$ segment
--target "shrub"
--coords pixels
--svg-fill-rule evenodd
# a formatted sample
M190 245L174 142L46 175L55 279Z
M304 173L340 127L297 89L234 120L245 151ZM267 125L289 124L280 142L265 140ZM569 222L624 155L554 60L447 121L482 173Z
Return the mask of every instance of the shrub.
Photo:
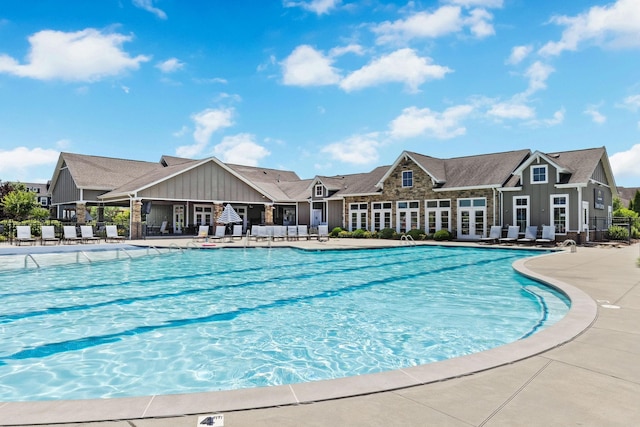
M346 238L350 238L352 237L352 233L348 231L340 229L341 228L337 228L332 231L331 236L334 237ZM336 230L337 229L341 230L335 235L334 234L334 233Z
M395 237L396 233L394 229L390 228L383 228L385 229L381 229L378 233L378 237L382 239L392 239Z
M450 232L446 229L442 229L435 232L433 236L434 240L439 241L451 240L452 236Z
M424 240L425 238L425 234L423 230L415 229L411 229L413 230L409 230L406 234L410 236L414 240Z
M628 240L629 236L629 231L627 228L619 226L613 226L609 227L608 232L609 239L614 240Z
M338 237L343 230L339 227L334 227L330 233L330 237Z

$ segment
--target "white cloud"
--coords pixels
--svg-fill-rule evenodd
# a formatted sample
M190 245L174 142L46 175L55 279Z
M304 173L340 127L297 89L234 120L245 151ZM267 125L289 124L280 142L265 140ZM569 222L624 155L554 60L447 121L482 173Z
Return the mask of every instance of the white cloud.
M299 45L281 64L283 71L283 82L285 85L302 86L312 86L329 85L338 83L340 79L338 72L332 65L332 60L310 46L306 45Z
M184 63L180 61L176 58L172 58L156 64L156 68L160 69L164 73L172 73L178 71L184 67Z
M482 38L496 34L493 26L490 22L493 18L492 14L483 9L475 9L470 12L470 16L464 20L464 23L469 26L471 33L478 38Z
M506 62L508 64L515 65L519 63L527 57L531 53L533 48L530 44L525 46L517 46L513 47L510 55Z
M501 102L493 105L491 109L487 113L488 115L499 119L531 119L535 117L535 110L525 104L514 102Z
M208 144L212 134L218 130L233 126L233 117L234 111L231 107L226 109L207 109L195 114L191 118L195 124L195 130L193 133L195 144L185 146L181 146L176 149L176 155L183 157L190 158L195 157L202 153Z
M221 143L214 147L214 154L225 163L248 165L249 166L257 166L262 159L271 153L265 147L261 146L255 142L255 136L247 133L242 133L237 135L224 137Z
M586 109L585 109L583 113L591 117L591 118L594 123L601 124L605 123L607 119L606 116L605 116L598 111L598 106L596 105L588 105Z
M589 42L607 48L640 47L640 7L637 0L620 0L605 6L593 6L586 12L575 17L559 16L552 18L551 22L565 27L560 40L556 42L548 42L538 52L543 55L558 55L567 50L574 51L578 49L580 45Z
M563 107L561 109L555 112L552 118L540 120L541 121L535 121L530 124L534 125L541 125L549 127L558 125L564 122L564 119L566 111Z
M633 111L637 111L640 107L640 94L638 95L633 95L626 97L623 101L623 106Z
M47 165L55 165L58 159L60 152L56 150L39 148L31 149L23 146L14 148L10 150L0 150L0 159L3 159L0 163L0 177L5 177L9 175L19 175L23 174L30 168Z
M640 168L637 166L640 165L640 144L636 144L626 151L616 153L610 156L609 160L614 174L616 176L623 176L640 178Z
M447 67L431 64L431 58L419 57L412 49L406 48L395 51L390 54L374 60L360 69L355 71L349 75L340 82L340 86L343 90L348 91L356 90L383 83L394 82L404 83L408 90L415 92L422 83L429 79L440 79L453 70Z
M6 55L0 55L0 71L18 76L44 80L61 79L59 80L89 82L96 81L108 76L114 76L129 70L137 70L143 62L149 61L150 57L139 55L133 58L120 48L124 42L130 41L133 37L115 33L106 34L94 29L86 29L81 31L68 33L50 30L41 31L29 37L30 48L27 64L21 64L16 60Z
M342 0L321 0L299 1L288 1L283 1L283 6L288 8L293 7L299 7L303 9L318 14L316 15L328 14L332 10L339 6Z
M351 53L358 55L364 55L364 49L361 45L355 44L350 44L346 46L338 47L334 48L329 51L329 56L333 58L344 55L344 54Z
M379 157L377 148L381 145L378 140L378 133L372 133L361 135L355 135L343 141L333 143L321 149L321 152L329 155L332 159L347 163L362 165L363 164L369 164L377 162Z
M168 18L165 12L153 6L153 0L133 0L133 4L137 7L152 13L159 18L164 20Z
M465 7L474 7L495 8L501 8L503 5L503 0L447 0L446 3L453 4Z
M460 123L473 112L474 107L470 105L459 105L445 109L442 113L433 111L428 108L419 109L415 107L410 107L403 110L401 115L394 119L390 124L390 136L397 139L404 138L409 138L424 135L440 139L448 139L466 134L466 128Z
M442 6L433 13L423 12L418 12L406 19L402 19L391 22L387 21L372 28L373 32L378 35L377 42L381 44L389 43L404 42L416 38L436 38L460 31L463 26L460 7L450 6Z
M538 91L546 88L546 81L548 78L555 70L554 68L539 61L537 61L529 67L525 73L525 76L529 78L529 85L526 91L522 95L526 97Z

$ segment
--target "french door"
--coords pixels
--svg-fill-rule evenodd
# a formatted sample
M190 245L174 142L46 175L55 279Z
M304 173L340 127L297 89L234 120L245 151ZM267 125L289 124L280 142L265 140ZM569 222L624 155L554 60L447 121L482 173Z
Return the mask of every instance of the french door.
M458 238L461 239L477 240L484 236L486 225L486 198L475 198L473 199L458 199Z

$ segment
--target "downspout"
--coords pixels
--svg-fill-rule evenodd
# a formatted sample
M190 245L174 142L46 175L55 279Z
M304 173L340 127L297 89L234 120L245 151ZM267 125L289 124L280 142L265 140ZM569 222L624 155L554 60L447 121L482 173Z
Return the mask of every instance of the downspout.
M497 205L496 188L494 187L492 188L493 196L493 218L492 225L497 225L496 222L496 203Z
M584 223L583 213L582 200L582 187L578 186L577 188L578 192L578 204L577 209L578 207L578 234L579 242L583 241L582 240L582 236L581 236Z

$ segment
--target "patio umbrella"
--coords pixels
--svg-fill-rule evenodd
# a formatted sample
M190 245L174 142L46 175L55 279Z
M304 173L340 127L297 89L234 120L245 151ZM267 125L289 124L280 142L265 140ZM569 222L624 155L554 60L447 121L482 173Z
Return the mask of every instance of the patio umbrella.
M231 204L227 204L224 209L222 213L217 220L220 223L227 224L231 223L242 222L241 218L233 208Z

